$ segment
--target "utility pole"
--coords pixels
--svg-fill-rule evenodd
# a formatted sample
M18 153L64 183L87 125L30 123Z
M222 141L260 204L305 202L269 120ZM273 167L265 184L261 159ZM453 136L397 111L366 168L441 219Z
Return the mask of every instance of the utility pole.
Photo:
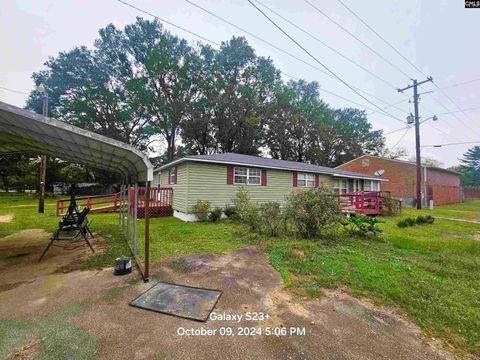
M45 155L41 155L40 160L39 183L39 198L38 213L44 213L45 189L46 176L47 156ZM43 96L43 111L42 109L43 116L48 117L48 96L46 92L44 87L41 85L36 88Z
M421 163L420 140L420 131L419 112L418 108L419 96L417 86L427 82L433 81L433 77L428 77L427 80L420 82L413 80L413 84L406 87L402 89L398 89L397 92L402 92L411 88L413 88L414 96L414 107L415 115L414 113L415 129L416 153L416 203L417 209L422 209L421 186L421 181L422 177L421 172Z

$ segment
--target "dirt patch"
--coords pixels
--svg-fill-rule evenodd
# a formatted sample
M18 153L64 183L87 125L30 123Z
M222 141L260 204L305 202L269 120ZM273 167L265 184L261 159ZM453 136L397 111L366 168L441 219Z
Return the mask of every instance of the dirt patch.
M0 250L5 250L11 248L17 248L28 247L42 243L48 242L52 234L43 229L27 229L7 236L0 239Z
M305 256L305 254L303 250L301 249L293 249L293 252L298 256L301 258L304 258Z
M0 215L0 223L9 223L13 220L14 216L13 214L8 214L6 215Z
M447 359L450 355L439 351L423 341L416 326L388 309L380 308L369 302L351 297L342 290L327 291L321 300L298 296L285 289L281 277L269 264L266 255L251 247L219 256L193 255L175 259L185 271L178 271L170 260L154 264L151 274L162 274L161 280L188 285L219 289L224 292L214 310L218 315L223 313L243 315L242 321L209 321L201 323L130 307L128 302L152 286L159 277L146 284L140 281L137 273L118 278L113 276L111 268L100 271L75 271L63 274L53 273L34 278L34 281L0 293L0 317L22 316L31 317L50 313L75 301L87 301L88 307L72 315L71 320L87 334L96 336L98 354L101 359L149 359L153 358L172 359L317 359ZM179 328L216 330L214 336L181 336L178 332ZM246 320L245 312L262 312L269 315L265 320ZM239 328L261 329L262 335L239 336ZM269 336L264 333L266 328L286 330L288 335ZM236 336L220 336L219 328L230 327ZM290 335L289 331L294 328L305 329L305 335Z
M4 360L32 360L37 356L40 351L40 342L39 338L35 335L31 334L22 344L9 355Z
M0 240L0 296L2 296L2 292L15 288L24 284L32 283L39 278L43 279L47 275L55 273L66 273L83 268L86 261L92 257L101 256L105 250L107 245L103 238L96 233L94 239L90 240L95 251L94 255L83 241L73 243L69 241L56 241L54 246L51 247L40 263L38 260L49 242L52 234L42 229L28 229L5 237Z
M474 240L479 241L480 241L480 233L475 233L473 237Z

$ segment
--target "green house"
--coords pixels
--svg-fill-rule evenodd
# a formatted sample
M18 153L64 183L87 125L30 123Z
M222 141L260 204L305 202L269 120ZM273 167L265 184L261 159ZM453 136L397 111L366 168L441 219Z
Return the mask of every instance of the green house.
M193 205L199 200L209 201L212 207L219 207L223 208L231 202L239 187L244 186L248 189L252 199L257 202L277 201L281 203L285 201L285 197L298 188L306 188L317 187L321 185L328 186L340 193L363 191L380 191L380 178L360 173L297 162L273 159L256 156L231 153L221 154L199 155L186 156L154 170L154 180L151 184L161 187L173 187L173 204L174 216L186 221L195 221L196 217L192 212Z

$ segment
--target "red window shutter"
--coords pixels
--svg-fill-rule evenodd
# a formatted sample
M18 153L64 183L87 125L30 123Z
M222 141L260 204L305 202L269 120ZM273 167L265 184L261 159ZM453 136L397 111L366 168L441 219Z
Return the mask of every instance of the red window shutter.
M177 168L175 167L173 168L174 174L174 184L177 184Z
M267 186L267 171L266 169L262 169L261 178L261 185L263 186Z
M234 174L234 170L233 166L227 166L227 184L231 185L233 184Z
M298 178L297 172L293 172L293 186L296 187L297 187L297 176Z
M171 167L168 171L168 182L169 186L171 183L170 178L171 180L171 173L172 169Z
M319 187L320 185L320 179L318 174L315 174L315 187Z

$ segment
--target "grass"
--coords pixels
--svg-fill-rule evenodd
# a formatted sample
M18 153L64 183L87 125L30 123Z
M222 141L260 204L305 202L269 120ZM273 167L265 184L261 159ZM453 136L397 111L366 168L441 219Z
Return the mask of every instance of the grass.
M395 306L407 314L430 335L444 339L450 346L458 351L480 353L480 283L478 279L480 267L480 241L474 239L480 232L480 225L437 219L434 225L421 225L403 229L395 225L401 218L431 212L406 209L401 216L384 219L386 223L380 225L384 231L384 236L373 240L353 238L342 236L333 244L320 240L314 241L282 239L269 239L265 245L272 264L293 289L304 291L313 296L319 296L321 288L336 288L344 285L352 295L369 297L380 303ZM470 214L470 219L480 212L480 201L439 208L432 213L448 214L452 212Z
M34 335L38 337L40 345L40 352L34 359L84 359L86 360L99 358L96 349L96 338L85 334L78 326L69 321L69 316L86 308L86 303L76 302L47 316L40 316L35 319L24 318L0 319L0 358L6 357L12 350L16 348L30 336Z
M435 207L434 214L438 216L462 219L476 221L480 221L480 207L478 199L477 201L468 201L464 203L460 204L453 204ZM424 210L420 213L428 213L430 210Z
M480 282L478 278L480 271L480 226L475 224L439 219L432 225L422 225L401 229L395 225L403 217L427 214L478 221L480 217L480 201L472 201L467 203L436 207L434 211L405 209L401 216L384 219L385 223L379 226L385 231L383 236L376 239L352 238L344 234L328 241L322 240L295 240L287 238L269 238L243 233L237 225L226 222L212 223L186 223L174 218L159 218L151 220L151 261L195 253L208 253L217 254L245 246L247 240L259 242L267 253L271 264L278 270L288 287L315 296L321 296L321 289L343 287L356 296L366 296L382 304L393 305L405 313L425 330L426 334L442 339L457 351L480 354ZM54 229L59 221L54 215L54 199L48 199L44 216L37 214L35 200L25 196L4 196L0 197L0 215L14 214L16 218L10 223L0 223L0 237L22 230L32 228ZM101 232L106 238L108 249L101 258L95 258L87 266L112 265L114 257L128 253L124 240L118 228L118 214L100 214L90 216L94 220L92 230ZM116 298L123 289L106 294L107 298ZM139 220L139 239L143 236L143 220ZM143 242L139 241L138 255L143 255Z
M245 246L244 242L238 240L235 226L224 222L216 224L210 223L187 223L172 217L167 218L151 218L150 223L150 261L155 261L166 258L180 256L195 253L205 253L218 254ZM17 194L1 194L0 199L0 215L14 214L14 219L9 223L0 223L0 243L3 237L22 230L36 228L52 231L58 226L59 217L55 216L55 209L56 199L45 199L45 214L38 214L36 198L31 195ZM90 214L88 219L93 220L91 227L92 232L100 232L107 242L107 248L103 256L91 258L85 266L90 267L112 266L115 258L121 255L126 255L130 253L118 224L118 213ZM137 253L141 259L144 259L144 219L138 219L138 242ZM133 247L131 239L129 244ZM14 253L7 256L15 256Z

